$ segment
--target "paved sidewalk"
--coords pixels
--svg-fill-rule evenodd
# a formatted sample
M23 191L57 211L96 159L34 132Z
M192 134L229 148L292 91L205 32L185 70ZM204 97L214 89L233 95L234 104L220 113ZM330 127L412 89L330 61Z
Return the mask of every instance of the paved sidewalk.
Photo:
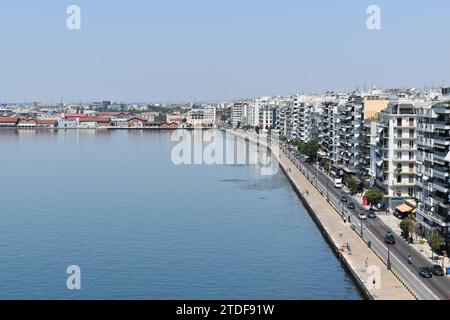
M366 243L352 230L349 223L344 223L341 217L334 209L310 183L284 154L280 152L280 162L286 173L293 183L295 187L315 213L326 234L334 244L336 249L340 251L342 257L350 267L357 279L367 290L374 299L379 300L414 300L413 296L403 285L393 273L387 270L386 266L373 251L368 248ZM368 273L369 269L380 270L380 283L373 284L373 274ZM348 243L350 247L350 252L347 248Z

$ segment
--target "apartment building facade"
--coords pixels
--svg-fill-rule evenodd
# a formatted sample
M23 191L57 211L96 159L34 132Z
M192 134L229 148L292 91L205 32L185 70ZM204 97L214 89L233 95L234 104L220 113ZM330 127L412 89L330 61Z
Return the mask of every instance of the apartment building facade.
M380 120L376 129L379 135L377 141L376 149L377 157L377 165L375 183L376 186L383 190L388 198L410 198L415 196L415 191L416 183L415 179L416 165L416 147L417 131L416 133L417 119L416 108L422 106L426 102L415 100L393 98L386 109L380 113Z
M448 101L440 101L418 109L418 129L417 176L417 198L419 202L417 210L416 218L421 227L424 236L428 236L436 232L442 234L446 240L448 246L450 241L449 237L450 229L450 97Z

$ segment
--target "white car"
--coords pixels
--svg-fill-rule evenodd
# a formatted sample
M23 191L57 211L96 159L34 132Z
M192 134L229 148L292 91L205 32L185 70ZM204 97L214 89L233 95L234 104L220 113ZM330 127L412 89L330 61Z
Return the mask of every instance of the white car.
M342 180L343 179L334 179L334 187L337 189L341 189L343 187Z
M362 220L366 220L367 218L367 216L365 212L363 211L362 210L359 214L359 219Z

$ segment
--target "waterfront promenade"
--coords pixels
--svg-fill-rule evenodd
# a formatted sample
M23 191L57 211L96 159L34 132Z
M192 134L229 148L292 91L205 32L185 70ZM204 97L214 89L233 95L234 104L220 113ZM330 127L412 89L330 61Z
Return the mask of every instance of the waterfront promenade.
M309 210L338 255L347 266L353 276L368 298L379 300L412 300L416 298L408 291L392 272L388 270L383 262L352 229L350 224L343 221L341 217L335 210L288 158L285 154L280 153L280 164L296 191L302 199ZM380 272L380 283L373 284L373 274L368 273L369 267L372 270L378 269ZM348 243L350 251L346 248Z
M275 151L281 168L316 223L319 227L337 255L345 265L364 294L368 299L379 300L414 300L418 298L412 294L394 274L392 271L388 270L385 264L375 252L369 248L367 244L352 228L352 224L343 220L341 216L326 199L310 182L282 150ZM226 130L226 132L257 143L252 137L235 131ZM376 272L374 270L379 271L378 276L374 276ZM269 148L273 149L273 145Z

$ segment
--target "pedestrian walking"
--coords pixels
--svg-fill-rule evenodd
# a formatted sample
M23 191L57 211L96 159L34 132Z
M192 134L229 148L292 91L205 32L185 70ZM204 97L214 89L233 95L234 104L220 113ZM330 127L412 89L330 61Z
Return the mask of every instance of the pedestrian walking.
M343 235L342 231L340 228L339 230L339 235L342 239Z
M367 269L368 266L368 257L365 257L365 265Z

